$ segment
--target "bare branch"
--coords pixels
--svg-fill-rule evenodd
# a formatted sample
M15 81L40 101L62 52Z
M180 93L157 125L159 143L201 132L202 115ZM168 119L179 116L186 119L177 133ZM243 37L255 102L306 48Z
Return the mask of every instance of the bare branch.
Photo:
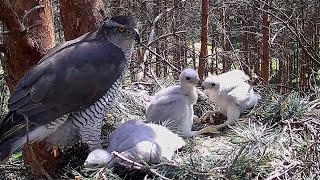
M152 42L154 38L155 33L156 25L161 18L165 15L172 11L173 10L178 7L179 4L186 1L187 0L180 0L180 1L173 5L172 7L168 8L157 15L157 17L155 17L152 23L151 31L148 38L148 45L149 47Z
M123 163L119 163L119 164L129 168L133 168L134 169L146 171L161 178L161 179L168 180L172 180L160 174L154 169L147 166L145 166L141 164L131 160L121 155L120 153L113 151L111 154L116 157L117 157L126 162L130 165L128 167L128 165Z
M149 46L151 46L158 41L164 38L175 35L183 33L187 33L187 31L186 30L182 31L179 31L171 33L169 33L162 35L155 39L150 43L149 42L147 46L151 47Z
M29 15L33 12L38 9L46 7L43 5L39 5L34 7L28 11L25 11L25 13L22 19L22 23L24 24L27 24L28 19L27 19Z
M241 70L243 70L243 64L240 60L236 51L229 37L225 28L224 29L220 22L216 16L213 16L215 21L216 21L217 25L219 25L219 27L221 31L227 39L229 44L232 49L232 51L238 62L240 66ZM234 65L233 62L232 64Z
M153 51L147 46L141 43L140 45L145 48L150 52L160 58L168 65L174 70L178 72L181 72L178 68L173 65L160 55L157 53Z
M156 54L151 51L153 50L150 50L151 45L153 44L164 37L160 38L158 38L155 40L154 41L155 35L156 25L162 17L178 7L179 4L186 1L187 0L180 0L171 7L166 9L158 14L154 19L152 23L151 30L149 34L148 39L147 45L146 47L149 51L157 56ZM143 55L143 59L142 63L144 64L146 62L147 58L147 51L145 51ZM161 57L161 59L164 59L160 56L157 57ZM166 35L165 37L167 37ZM172 65L171 66L172 68Z

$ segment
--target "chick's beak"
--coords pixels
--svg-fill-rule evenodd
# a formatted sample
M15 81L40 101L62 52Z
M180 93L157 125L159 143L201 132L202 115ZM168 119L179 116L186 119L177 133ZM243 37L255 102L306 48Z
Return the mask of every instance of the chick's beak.
M208 88L205 82L203 82L201 86L203 90L209 89Z
M202 86L202 82L201 79L198 79L197 86L201 87Z

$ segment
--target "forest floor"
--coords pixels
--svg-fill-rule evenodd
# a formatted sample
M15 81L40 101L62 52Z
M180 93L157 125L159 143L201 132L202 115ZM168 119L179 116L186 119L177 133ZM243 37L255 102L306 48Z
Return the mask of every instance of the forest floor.
M242 116L235 126L227 128L220 133L212 136L208 135L186 139L187 145L179 150L172 161L155 165L142 164L130 167L118 167L113 169L101 168L89 169L82 166L88 152L82 150L80 145L77 150L68 151L64 152L64 163L59 172L61 179L134 179L231 179L320 179L320 112L319 99L310 101L308 97L301 98L297 92L292 92L280 95L274 91L272 87L256 87L263 98L256 107L246 114ZM124 88L121 92L118 100L107 115L104 127L103 137L106 143L110 133L123 122L133 118L145 120L145 106L153 94L159 90L155 82L150 88L140 84ZM29 179L27 168L23 167L22 153L18 152L11 157L9 164L1 165L0 170L0 179ZM200 96L194 112L199 116L208 110L216 107ZM173 84L173 82L168 80L160 82L163 87ZM208 122L200 126L208 126ZM216 122L221 124L221 118ZM193 128L198 129L199 125Z

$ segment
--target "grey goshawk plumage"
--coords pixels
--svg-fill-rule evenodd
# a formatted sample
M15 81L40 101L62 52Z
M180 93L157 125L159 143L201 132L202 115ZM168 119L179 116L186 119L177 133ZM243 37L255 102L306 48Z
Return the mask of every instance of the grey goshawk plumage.
M227 120L222 124L208 127L212 132L216 131L221 128L225 127L228 125L233 125L235 120L237 120L244 111L253 107L257 104L260 97L253 89L251 85L246 82L249 78L243 71L239 70L234 70L218 75L219 76L214 75L207 77L204 82L203 86L210 101L214 102L220 109L217 111L210 111L205 114L200 120L206 120L210 116L212 122L212 114L216 113L220 113L227 117Z
M202 130L198 131L193 131L191 130L195 116L194 115L193 106L196 102L198 98L198 94L196 88L200 81L198 74L195 70L189 68L182 71L179 78L180 85L176 85L165 88L156 93L152 100L148 106L146 111L147 121L157 123L165 126L174 132L184 137L190 137L199 135L207 132Z
M185 141L180 137L162 126L156 124L150 123L144 123L138 120L129 120L120 126L110 135L109 140L109 145L106 150L100 149L96 149L91 152L88 156L84 164L85 166L100 165L106 165L109 167L113 167L117 163L122 160L116 157L114 159L111 154L114 150L119 153L126 158L137 162L158 163L165 160L171 160L175 151L185 145Z
M17 85L8 102L8 107L10 111L5 118L0 121L0 161L3 161L18 148L25 144L28 138L31 142L43 139L54 132L66 122L72 122L73 126L79 129L80 136L84 142L88 143L90 149L94 149L100 146L100 140L102 121L107 110L115 98L119 87L124 77L125 71L128 67L132 55L134 40L139 41L140 37L137 28L137 23L136 19L130 16L118 16L104 21L100 28L95 31L87 33L76 39L64 43L54 48L45 55L20 81Z

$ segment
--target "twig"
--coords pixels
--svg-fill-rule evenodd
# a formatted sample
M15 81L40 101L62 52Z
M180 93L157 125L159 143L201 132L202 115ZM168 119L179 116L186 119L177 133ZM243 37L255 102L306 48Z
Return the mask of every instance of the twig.
M175 35L182 33L186 33L188 31L184 30L183 31L179 31L171 33L168 33L160 36L152 41L153 42L148 43L147 47L148 46L151 46L158 41L162 39L170 36Z
M156 56L160 58L168 65L174 70L175 70L175 71L180 73L182 71L180 70L169 62L164 58L160 55L152 50L147 46L144 44L140 43L141 46L145 48L150 52Z
M146 85L153 85L154 83L145 82L139 81L138 82L134 82L130 85L133 86L137 84Z
M39 5L37 6L36 6L32 8L28 11L25 11L25 13L22 19L22 22L25 26L27 24L27 20L29 19L27 19L30 14L36 10L41 8L45 8L45 6L43 5Z
M100 173L104 171L106 168L100 168L102 169L98 169L100 170L94 175L95 179L99 179ZM102 176L101 174L102 178L104 178L103 175Z
M152 27L148 38L148 47L150 47L154 42L154 37L155 33L156 25L163 16L178 7L178 6L181 2L185 2L187 0L181 0L179 1L171 7L159 13L154 19L152 23Z
M11 163L9 164L0 165L0 171L18 171L25 172L26 170L26 168L24 166Z
M213 16L216 22L219 26L219 27L224 35L226 37L231 48L233 53L235 56L238 62L241 69L242 70L243 70L243 66L242 68L243 63L241 62L235 49L229 37L226 32L226 29L224 28L223 27L220 22L220 20L219 22L216 16ZM235 64L233 63L232 63L233 65ZM225 49L224 50L225 52Z
M163 89L163 87L158 80L155 74L151 71L151 74L153 78L156 82L158 86L162 89Z
M277 170L270 173L270 174L274 174L265 179L266 180L272 180L276 178L278 178L282 175L286 173L290 170L294 168L298 163L296 162L292 162L292 163L286 166L285 165L285 169L282 173L281 170Z
M130 167L134 169L147 171L154 175L155 175L165 180L172 180L158 173L155 169L148 167L145 166L141 164L131 160L121 155L120 153L113 151L111 154L116 157L120 158L121 160L125 161L130 164ZM128 167L128 165L121 163L118 164L123 165L126 167Z

